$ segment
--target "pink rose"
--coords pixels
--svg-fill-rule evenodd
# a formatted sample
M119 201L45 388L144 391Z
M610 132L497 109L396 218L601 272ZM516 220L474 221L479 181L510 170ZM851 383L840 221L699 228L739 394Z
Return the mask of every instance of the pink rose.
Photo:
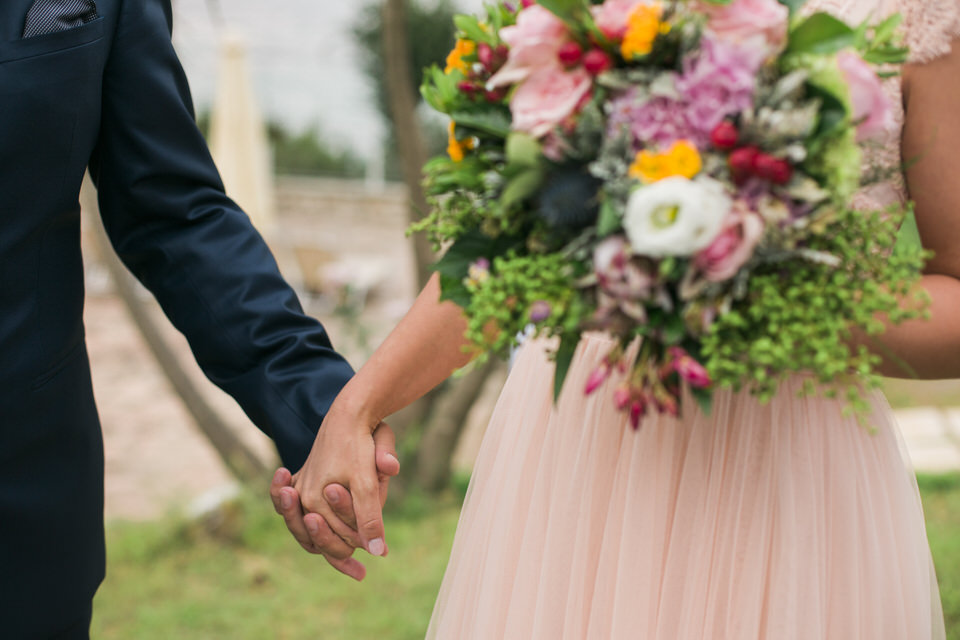
M542 137L576 113L584 98L589 95L592 85L591 76L581 67L567 72L555 60L553 65L534 71L515 91L509 103L513 117L513 128L518 131L525 132L537 138Z
M701 2L700 6L708 18L708 28L720 38L747 43L758 42L767 55L777 53L786 45L789 16L789 11L787 7L776 0L735 0L727 5L712 5Z
M723 229L708 247L699 253L694 260L695 267L700 270L709 282L722 282L731 279L753 254L754 249L763 235L764 225L762 218L757 214L741 206L735 206L728 217Z
M644 0L607 0L603 4L592 8L592 12L597 26L606 37L615 41L622 40L627 29L628 18L637 5L644 4Z
M894 123L892 105L882 86L880 79L870 66L857 54L851 51L844 51L837 55L837 65L844 75L849 87L854 122L858 123L858 140L864 140L880 134Z
M534 5L521 11L518 16L516 25L503 28L500 33L502 39L510 47L507 62L488 82L487 87L491 88L520 83L536 71L557 64L560 47L569 40L569 32L563 21L550 11L538 5Z

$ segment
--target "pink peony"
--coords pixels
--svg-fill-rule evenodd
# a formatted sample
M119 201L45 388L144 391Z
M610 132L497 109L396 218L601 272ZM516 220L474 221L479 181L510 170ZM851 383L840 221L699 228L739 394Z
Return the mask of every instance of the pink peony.
M870 66L857 54L851 51L844 51L837 55L837 64L848 83L853 111L853 120L858 123L858 141L877 136L893 125L894 121L892 106L888 97L884 91L880 79Z
M721 38L756 46L763 53L763 57L778 53L782 50L787 40L789 13L788 8L777 0L735 0L728 5L719 5L700 3L701 9L709 16L708 29Z
M644 0L607 0L601 5L592 7L592 12L597 26L604 35L611 40L618 41L622 39L627 29L628 23L628 18L633 10L640 4L645 4Z
M558 56L560 49L569 39L569 32L564 22L550 11L538 5L534 5L521 11L518 16L516 25L503 28L500 33L502 39L509 47L507 63L494 75L490 78L487 85L489 89L522 82L535 72L558 64Z
M513 128L518 131L525 132L537 138L542 137L576 113L585 98L589 96L592 85L591 76L582 68L567 71L554 59L552 65L540 69L530 75L515 91L509 103L513 117Z
M734 206L723 229L710 245L695 257L694 264L709 282L722 282L731 279L743 265L750 259L756 246L762 237L765 224L759 215L743 206Z

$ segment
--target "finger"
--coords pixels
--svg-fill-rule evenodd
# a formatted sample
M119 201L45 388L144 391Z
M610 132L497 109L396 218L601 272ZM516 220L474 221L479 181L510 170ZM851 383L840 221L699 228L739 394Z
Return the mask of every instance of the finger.
M332 558L340 560L344 560L353 555L355 548L348 545L331 530L323 516L315 513L308 513L302 518L309 533L313 546L329 560Z
M338 483L334 483L324 487L324 497L336 516L352 529L356 531L356 519L351 495L347 489Z
M380 423L373 435L375 450L375 459L378 472L390 476L394 476L398 474L400 470L400 465L396 450L396 442L395 435L390 427L385 423Z
M332 531L348 545L354 548L365 548L360 536L354 525L348 524L332 509L332 505L328 503L326 497L322 495L322 499L317 502L311 501L303 506L306 511L317 513L323 516L327 524ZM352 507L349 508L351 522L355 522L355 517L352 512Z
M351 557L342 560L331 557L325 557L329 564L338 571L358 581L362 581L366 574L366 569L364 565L357 560Z
M351 483L352 495L359 535L365 549L372 555L381 556L385 553L384 530L379 494L379 483L375 475L371 478L359 479Z
M270 495L276 511L278 514L282 514L280 493L283 487L287 487L292 486L292 475L288 469L281 467L276 472L271 482L270 489Z
M300 504L299 493L293 487L285 487L280 490L280 513L283 517L289 531L305 550L311 553L320 553L314 546L303 519L303 513Z

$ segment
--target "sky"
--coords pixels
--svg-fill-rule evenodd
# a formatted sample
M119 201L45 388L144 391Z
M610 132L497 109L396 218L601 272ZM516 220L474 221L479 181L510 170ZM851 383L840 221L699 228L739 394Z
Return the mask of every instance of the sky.
M198 110L209 108L214 93L220 37L226 29L240 34L247 43L252 78L262 110L268 118L280 121L296 132L316 125L325 138L336 145L350 148L364 158L380 157L378 150L383 138L383 126L373 103L372 91L360 69L358 51L352 39L352 29L370 0L197 0L174 0L174 43L191 84L195 104ZM480 0L461 0L460 6L476 11L481 5ZM222 22L216 19L218 4Z

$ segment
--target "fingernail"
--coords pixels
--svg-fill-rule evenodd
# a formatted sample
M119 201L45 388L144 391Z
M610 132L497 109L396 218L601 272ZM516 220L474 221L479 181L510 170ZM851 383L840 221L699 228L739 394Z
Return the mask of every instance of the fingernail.
M399 465L399 460L395 455L388 453L386 455L395 462L397 462Z
M305 523L310 533L314 535L318 533L319 529L318 523L316 522L315 518L306 518Z
M331 487L327 487L324 491L324 494L328 502L332 505L336 505L340 500L340 496L338 491Z
M292 500L288 493L285 492L281 494L280 502L281 500L281 506L284 510L291 508L292 504Z
M382 556L385 551L385 545L383 539L377 538L370 541L368 545L368 551L371 555L376 556Z

